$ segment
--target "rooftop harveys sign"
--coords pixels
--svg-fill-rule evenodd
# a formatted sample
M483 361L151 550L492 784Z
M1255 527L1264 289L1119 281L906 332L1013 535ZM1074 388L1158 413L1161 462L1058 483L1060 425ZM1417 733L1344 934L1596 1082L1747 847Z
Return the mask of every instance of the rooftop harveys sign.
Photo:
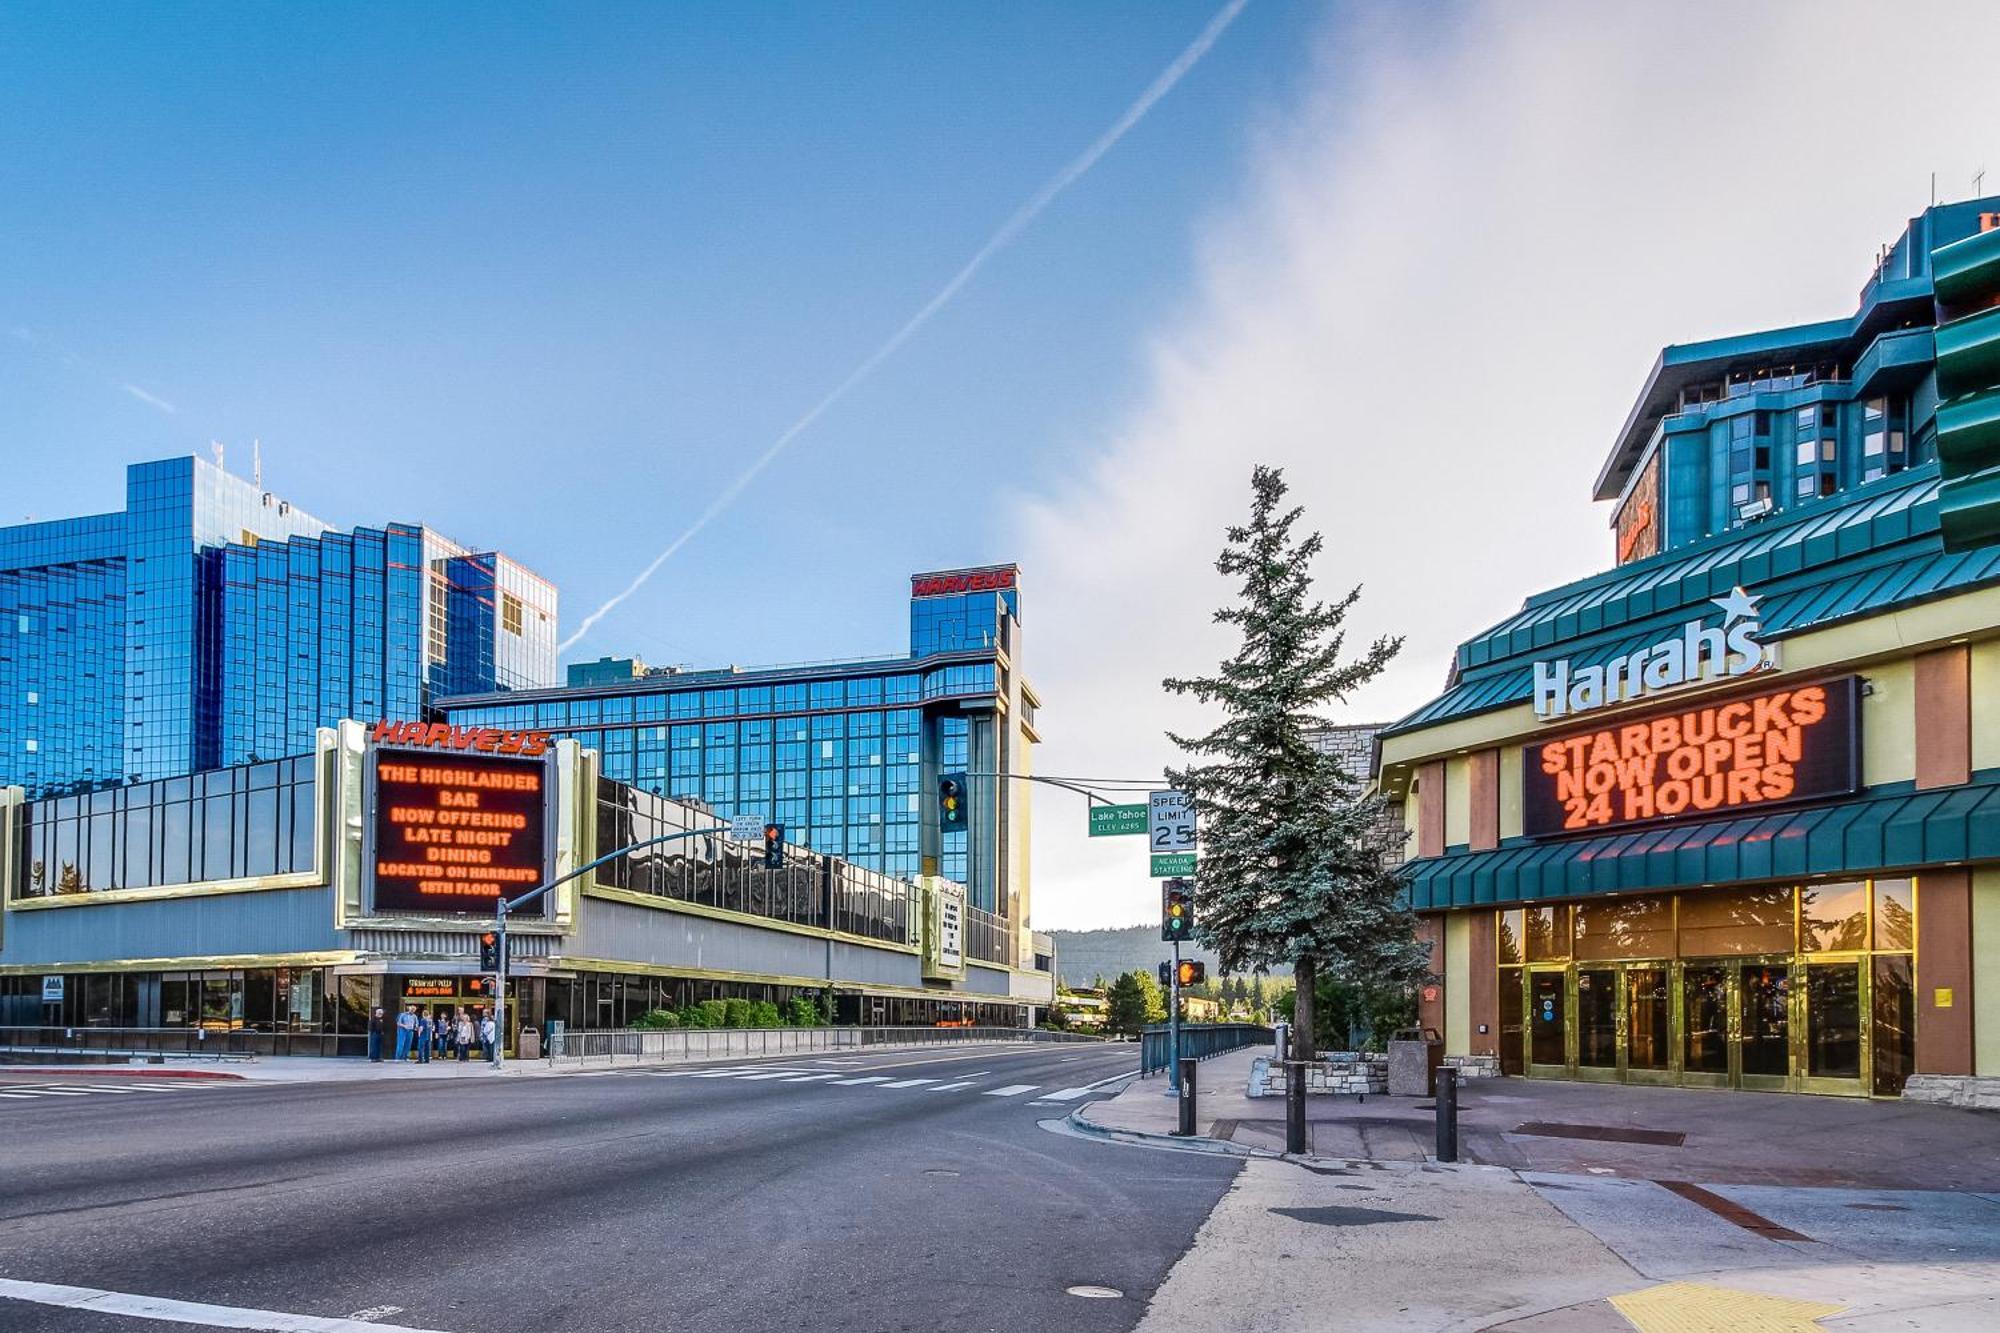
M1762 643L1757 598L1738 587L1725 597L1710 599L1724 611L1724 622L1720 628L1705 628L1700 619L1687 621L1680 633L1600 665L1574 667L1568 658L1533 663L1533 705L1536 716L1546 721L1620 702L1628 702L1684 686L1716 681L1778 667L1778 647Z

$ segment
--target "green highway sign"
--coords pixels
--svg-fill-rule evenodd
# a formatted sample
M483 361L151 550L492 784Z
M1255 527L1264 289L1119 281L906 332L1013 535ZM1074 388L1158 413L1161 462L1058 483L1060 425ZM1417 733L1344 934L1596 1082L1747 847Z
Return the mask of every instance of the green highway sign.
M1151 866L1151 877L1158 878L1193 875L1195 871L1195 853L1182 853L1154 854L1150 856Z
M1126 805L1094 805L1090 806L1088 832L1091 837L1104 836L1145 835L1148 827L1148 806L1142 803Z

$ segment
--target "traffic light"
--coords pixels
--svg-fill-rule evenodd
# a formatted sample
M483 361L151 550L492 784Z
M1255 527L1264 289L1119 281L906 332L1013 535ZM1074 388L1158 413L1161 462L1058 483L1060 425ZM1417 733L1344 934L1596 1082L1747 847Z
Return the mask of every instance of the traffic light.
M1172 983L1172 975L1171 965L1165 961L1161 961L1158 965L1158 982L1161 988L1168 988Z
M939 826L946 830L964 828L966 823L966 775L962 773L945 774L939 779L938 790Z
M1192 894L1189 881L1177 878L1165 881L1163 887L1163 908L1162 939L1169 941L1190 939L1194 919Z
M763 867L771 869L782 869L785 828L784 824L772 822L765 825L763 831Z
M1178 974L1178 983L1181 988L1187 988L1204 983L1206 978L1205 962L1184 959L1179 965Z
M503 967L499 937L496 931L486 931L480 937L480 971L487 973L498 973Z

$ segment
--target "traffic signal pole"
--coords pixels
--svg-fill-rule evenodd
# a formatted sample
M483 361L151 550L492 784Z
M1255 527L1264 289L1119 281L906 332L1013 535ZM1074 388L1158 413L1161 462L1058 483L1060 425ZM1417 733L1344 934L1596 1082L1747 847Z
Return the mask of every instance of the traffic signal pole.
M510 960L507 939L508 918L511 911L537 900L560 886L628 853L645 848L688 838L726 834L729 826L719 825L700 829L679 831L643 840L618 848L510 900L502 896L496 899L495 927L498 938L498 966L496 970L494 1012L495 1034L491 1064L496 1071L502 1067L505 1037L506 991Z
M1178 1097L1180 1086L1180 982L1181 940L1177 937L1172 941L1173 959L1170 978L1169 1038L1170 1042L1169 1061L1169 1093Z

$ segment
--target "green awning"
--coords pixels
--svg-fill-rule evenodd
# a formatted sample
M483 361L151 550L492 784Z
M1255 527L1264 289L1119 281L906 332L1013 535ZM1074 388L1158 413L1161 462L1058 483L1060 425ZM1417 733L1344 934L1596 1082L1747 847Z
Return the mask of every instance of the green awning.
M2000 859L2000 770L1989 770L1960 786L1916 793L1907 783L1877 789L1865 797L1830 805L1720 820L1668 824L1601 836L1534 842L1518 838L1494 851L1453 853L1410 862L1405 873L1411 906L1428 910L1690 887L1708 884L1873 873L1949 863Z

